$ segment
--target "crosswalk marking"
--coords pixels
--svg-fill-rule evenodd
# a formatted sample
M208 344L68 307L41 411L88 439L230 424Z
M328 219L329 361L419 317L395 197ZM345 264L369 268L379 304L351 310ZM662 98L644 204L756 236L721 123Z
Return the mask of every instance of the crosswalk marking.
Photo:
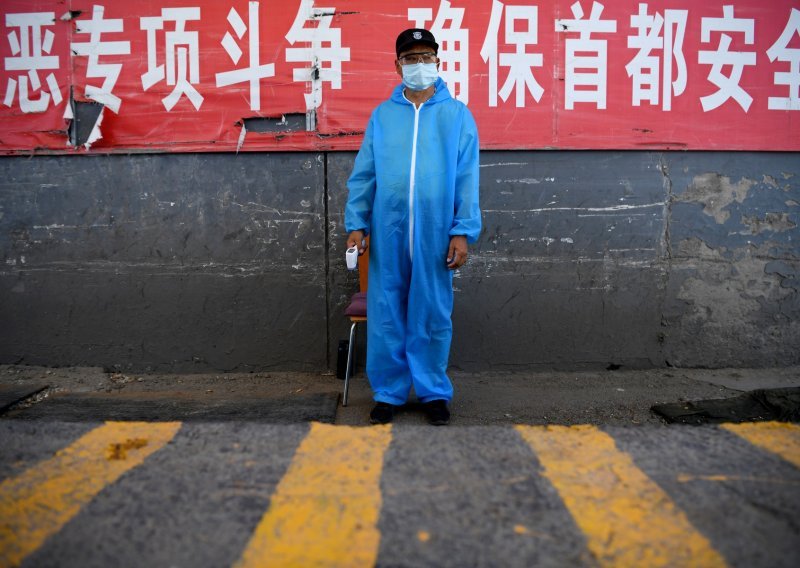
M767 450L778 455L800 469L800 426L794 424L777 422L761 422L759 423L724 424L721 427L743 438L752 444Z
M0 482L0 566L15 566L36 549L51 535L59 531L84 505L90 501L105 487L114 482L124 473L142 463L147 457L160 449L172 439L180 427L180 423L109 422L86 434L51 458L39 463L17 476Z
M376 560L380 537L377 525L381 507L380 481L384 454L391 440L391 425L363 428L336 426L313 423L309 433L298 448L292 462L273 495L270 505L237 564L237 568L268 566L373 566Z
M588 547L601 566L693 566L714 567L726 565L724 560L703 535L697 531L664 491L644 474L633 462L630 456L618 450L612 437L593 426L516 426L517 430L534 451L543 466L544 474L554 486L587 539Z
M312 423L306 437L297 448L289 468L272 495L271 502L235 566L240 567L279 565L371 566L376 564L381 537L378 525L382 503L380 484L385 454L393 439L392 426L358 428ZM618 449L613 437L594 426L516 426L517 431L534 452L543 467L542 473L557 491L585 538L589 549L601 566L726 566L723 558L662 489L634 464L632 457ZM102 490L171 441L180 428L181 423L110 422L87 433L67 447L15 477L0 482L0 567L19 565L57 532ZM800 468L800 425L781 423L722 424L720 427ZM796 478L782 479L701 471L677 477L683 483L698 479L721 482L744 480L796 486ZM431 534L420 527L412 532L421 543L435 542ZM515 524L512 531L518 535L534 534L525 524ZM462 514L469 516L472 512L467 504Z

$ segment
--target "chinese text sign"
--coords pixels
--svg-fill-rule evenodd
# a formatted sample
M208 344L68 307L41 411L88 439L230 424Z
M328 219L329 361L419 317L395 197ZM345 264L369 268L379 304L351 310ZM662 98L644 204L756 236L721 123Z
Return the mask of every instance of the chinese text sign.
M357 149L371 109L388 96L399 81L395 68L394 37L407 26L431 29L439 42L440 73L452 94L468 105L477 121L483 148L799 150L800 146L800 4L795 0L646 1L588 0L131 0L123 3L104 0L78 4L75 0L6 0L1 7L4 29L0 43L0 148L4 153L57 152L193 151ZM102 106L89 138L77 142L67 131L85 102Z

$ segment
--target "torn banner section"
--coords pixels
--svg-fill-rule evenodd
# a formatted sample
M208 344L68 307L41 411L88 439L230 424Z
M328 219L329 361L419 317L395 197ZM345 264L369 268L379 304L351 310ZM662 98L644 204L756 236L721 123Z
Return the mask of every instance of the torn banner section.
M300 113L288 113L283 114L278 117L256 117L244 118L241 123L241 130L238 141L236 151L239 152L243 146L248 132L261 133L285 133L302 132L306 126L307 115Z
M105 105L95 102L75 101L71 96L69 104L65 113L64 118L70 121L68 132L69 140L68 145L77 148L83 145L88 151L92 144L102 138L100 127L102 123Z

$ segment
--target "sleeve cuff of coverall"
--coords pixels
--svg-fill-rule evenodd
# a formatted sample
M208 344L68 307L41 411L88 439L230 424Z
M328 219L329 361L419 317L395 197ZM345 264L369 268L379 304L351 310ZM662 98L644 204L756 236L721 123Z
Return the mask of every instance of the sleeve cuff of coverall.
M466 238L469 244L473 244L477 241L477 237L473 237L469 234L461 231L456 230L452 230L449 234L450 238L458 236L461 236Z

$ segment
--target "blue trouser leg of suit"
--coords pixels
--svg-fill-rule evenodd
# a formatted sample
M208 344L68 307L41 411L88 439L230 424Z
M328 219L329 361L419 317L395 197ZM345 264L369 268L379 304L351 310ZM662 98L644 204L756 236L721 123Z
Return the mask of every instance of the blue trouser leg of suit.
M392 267L383 266L383 252L379 244L372 247L368 296L368 318L367 372L376 401L399 405L406 403L412 384L418 398L423 402L439 399L451 401L453 393L452 385L446 373L452 334L451 316L453 299L452 284L452 273L446 269L443 258L437 258L439 266L424 257L412 263L405 251L398 255L389 255Z
M452 272L447 269L445 263L446 247L434 247L442 251L432 257L417 254L413 265L409 295L406 346L406 353L416 396L423 402L439 399L450 401L453 395L453 387L446 373L452 335L452 326L451 317L453 305Z

